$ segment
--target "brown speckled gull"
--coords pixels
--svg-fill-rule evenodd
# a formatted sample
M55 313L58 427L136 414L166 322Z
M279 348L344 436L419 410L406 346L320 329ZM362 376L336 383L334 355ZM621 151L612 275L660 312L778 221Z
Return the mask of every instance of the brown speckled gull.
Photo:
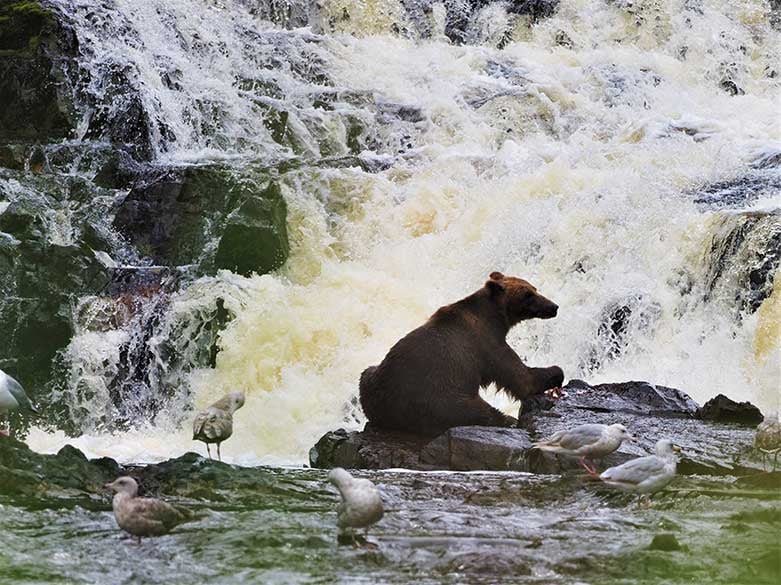
M145 497L137 497L138 485L132 477L121 477L104 486L116 492L113 498L113 509L116 521L121 529L138 538L140 543L141 537L164 535L180 524L196 518L186 510L180 509L158 499Z
M245 403L245 394L239 390L226 395L196 416L193 423L193 440L200 440L206 444L209 458L211 458L209 445L213 443L217 444L218 459L221 460L220 445L233 434L233 414Z

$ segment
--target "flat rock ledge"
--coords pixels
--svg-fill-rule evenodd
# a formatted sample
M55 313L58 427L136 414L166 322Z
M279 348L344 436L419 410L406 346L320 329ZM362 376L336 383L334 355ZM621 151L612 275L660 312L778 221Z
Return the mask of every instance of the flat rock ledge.
M577 461L533 449L532 443L558 430L586 423L624 423L636 437L636 441L627 443L599 463L602 469L651 452L658 438L667 437L681 445L684 451L679 464L679 474L752 475L763 471L761 458L753 448L754 428L763 419L757 408L748 403L736 403L721 395L702 408L683 391L639 381L592 386L580 380L572 380L564 389L563 397L555 401L542 395L523 403L517 428L469 426L452 428L435 438L377 429L368 424L362 432L340 429L326 433L310 451L310 465L317 468L383 469L400 468L417 470L492 471L514 471L536 473L559 473L578 470ZM716 412L727 413L719 417Z

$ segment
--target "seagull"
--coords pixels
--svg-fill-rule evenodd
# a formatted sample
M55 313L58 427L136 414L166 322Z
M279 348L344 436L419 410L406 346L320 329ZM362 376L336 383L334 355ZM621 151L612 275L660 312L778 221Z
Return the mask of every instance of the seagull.
M38 410L32 403L23 388L17 380L0 369L0 414L7 414L9 411L21 408L22 410L39 414ZM0 436L10 436L10 421L8 421L5 430L0 430Z
M774 417L767 417L757 428L754 439L754 447L762 454L763 468L766 468L768 461L772 459L772 470L775 471L778 464L778 459L781 452L781 421L777 415Z
M383 503L379 491L373 482L367 479L355 478L348 472L342 468L334 468L329 472L328 479L339 490L341 497L341 502L337 509L337 521L339 528L349 530L354 545L355 541L354 528L365 528L365 534L368 534L368 527L377 522L383 517L384 511Z
M596 470L593 464L586 463L587 458L601 458L617 450L625 439L633 440L634 438L623 425L619 424L606 425L602 424L583 424L572 429L558 431L548 438L534 443L533 447L541 450L569 456L580 457L579 463L589 474L595 474Z
M672 481L676 474L676 454L682 449L669 440L663 439L657 442L655 449L655 454L631 460L621 465L609 468L597 477L606 484L627 491L633 491L642 494L648 494L656 492L664 488Z
M244 393L240 391L235 391L229 393L198 414L195 418L193 424L193 440L200 440L206 444L209 457L211 459L209 444L216 443L218 458L221 462L220 444L232 435L233 429L233 413L244 405L245 399Z
M171 505L155 498L138 497L138 484L133 478L125 476L117 479L113 482L105 484L105 488L112 489L115 493L112 504L116 522L121 529L136 537L141 543L141 537L165 535L178 525L195 518L193 514L186 510Z

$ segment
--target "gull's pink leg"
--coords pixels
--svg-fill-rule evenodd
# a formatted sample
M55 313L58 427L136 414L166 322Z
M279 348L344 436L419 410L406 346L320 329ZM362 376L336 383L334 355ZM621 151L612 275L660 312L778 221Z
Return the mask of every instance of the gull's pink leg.
M580 466L591 476L594 477L598 476L596 468L593 465L586 462L586 458L582 457L579 461Z

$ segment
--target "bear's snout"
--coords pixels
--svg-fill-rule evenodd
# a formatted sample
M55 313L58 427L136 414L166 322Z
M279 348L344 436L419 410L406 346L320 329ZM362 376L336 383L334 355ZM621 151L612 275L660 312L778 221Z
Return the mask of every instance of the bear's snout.
M558 310L558 305L549 300L542 297L538 305L538 309L537 314L539 318L545 319L552 318L556 317Z

